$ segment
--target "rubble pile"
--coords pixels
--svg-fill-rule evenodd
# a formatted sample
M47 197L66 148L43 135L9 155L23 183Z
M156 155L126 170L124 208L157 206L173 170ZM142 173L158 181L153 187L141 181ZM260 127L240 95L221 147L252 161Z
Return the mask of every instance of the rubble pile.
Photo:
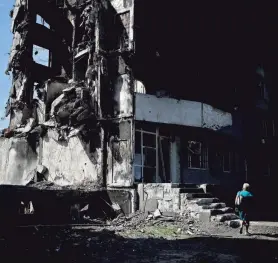
M52 182L46 181L40 181L36 182L32 182L27 186L33 187L37 189L44 190L73 190L87 192L98 190L102 190L101 189L98 185L96 185L90 182L85 182L81 184L79 184L68 186L64 186L58 185Z
M151 213L147 213L138 211L135 213L127 217L121 214L116 218L109 223L115 230L120 231L137 230L143 233L145 227L153 227L153 226L161 228L174 227L176 234L195 235L203 234L204 232L201 226L201 222L191 217L189 213L184 213L180 214L176 213L162 213L158 208L155 212Z
M87 88L83 82L77 83L70 81L69 88L64 89L61 95L59 96L52 102L49 120L39 125L36 113L33 113L30 118L26 119L26 121L18 125L13 129L4 129L1 133L1 137L11 138L12 137L21 137L28 136L29 133L41 131L41 129L56 128L60 135L59 140L67 139L77 135L83 130L89 131L97 127L97 121L95 111L96 107L94 97L89 88Z

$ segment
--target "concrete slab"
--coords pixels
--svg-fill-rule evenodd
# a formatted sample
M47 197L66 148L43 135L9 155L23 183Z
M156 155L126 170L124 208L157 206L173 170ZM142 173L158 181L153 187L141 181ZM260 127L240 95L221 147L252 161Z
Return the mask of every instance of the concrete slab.
M195 201L196 200L192 201L199 205L208 205L214 203L218 203L219 201L219 199L217 198L202 198L198 199Z
M225 208L226 206L226 204L224 203L213 203L211 204L202 206L203 209L218 209Z
M222 222L233 220L238 219L238 216L234 214L230 213L231 214L227 214L219 215L215 216L215 221Z
M187 196L188 199L199 198L211 198L213 197L212 194L206 193L188 193Z
M174 212L163 212L162 215L166 217L175 217L179 215L178 213Z
M147 212L152 212L156 211L156 210L158 207L158 200L156 199L149 199L145 201L146 203L144 211Z
M229 213L233 213L233 208L228 207L224 207L226 208L214 209L209 210L211 211L211 215L217 215Z
M210 210L206 210L204 211L200 211L199 216L199 220L202 222L207 223L211 221L211 212Z
M204 190L201 188L181 188L180 191L180 193L204 193Z

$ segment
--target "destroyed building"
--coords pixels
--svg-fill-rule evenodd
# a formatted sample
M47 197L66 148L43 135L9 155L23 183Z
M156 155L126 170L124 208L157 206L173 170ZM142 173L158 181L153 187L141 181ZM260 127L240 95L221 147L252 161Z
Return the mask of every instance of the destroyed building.
M275 93L276 47L274 10L253 5L252 12L245 3L240 8L232 3L202 3L202 7L191 2L186 10L167 1L123 0L17 0L11 13L13 40L7 71L13 78L6 114L10 117L10 124L0 140L0 184L26 185L33 181L45 180L61 186L92 185L127 191L131 193L132 210L145 203L145 199L155 199L162 210L181 210L180 184L221 186L224 192L233 194L247 179L257 190L263 181L266 187L275 181L270 175L278 171L273 157L275 136ZM137 194L139 198L136 206Z

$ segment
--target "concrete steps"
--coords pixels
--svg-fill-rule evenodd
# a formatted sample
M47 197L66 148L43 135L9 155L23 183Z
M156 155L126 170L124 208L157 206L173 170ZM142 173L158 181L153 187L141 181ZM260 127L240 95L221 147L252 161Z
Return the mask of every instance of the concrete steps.
M238 223L238 216L234 214L233 208L227 207L225 203L221 202L218 198L214 197L211 193L205 193L203 188L197 186L189 185L183 185L183 188L180 189L181 200L186 200L186 202L183 202L185 206L182 210L188 210L195 217L199 218L199 220L206 222L214 221L221 222L226 222L233 227L237 227Z
M211 204L202 206L203 209L219 209L226 208L226 204L224 203L213 203Z
M233 220L238 219L238 216L233 213L223 213L225 214L215 215L217 216L212 216L211 220L213 221L222 222L229 221Z
M189 193L188 192L187 197L188 200L193 199L199 198L202 199L207 198L211 198L213 197L212 194L208 193Z
M204 190L201 188L180 188L180 193L191 193L196 194L203 193L204 195Z
M191 200L190 200L191 202L196 204L200 206L207 205L211 205L213 203L218 203L219 201L219 199L217 198L197 198L199 199Z
M209 210L211 211L211 216L220 215L226 214L230 214L233 213L233 209L229 207L227 207L218 209L213 209Z
M181 188L179 189L187 188L191 188L198 189L199 187L195 184L182 184L176 183L178 184L173 183L171 186L171 188Z

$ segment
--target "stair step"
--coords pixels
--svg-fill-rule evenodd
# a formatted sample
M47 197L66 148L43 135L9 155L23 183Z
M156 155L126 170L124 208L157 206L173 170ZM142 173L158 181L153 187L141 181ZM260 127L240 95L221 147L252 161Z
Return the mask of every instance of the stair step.
M217 198L198 198L200 199L191 200L188 202L194 204L194 203L200 206L207 205L209 205L213 203L219 203L219 199Z
M200 188L195 184L181 184L177 183L176 185L175 183L171 185L171 188L198 188L196 189Z
M211 209L211 214L212 216L216 215L220 215L224 214L231 213L233 212L233 208L227 207L223 208L217 209Z
M211 203L213 204L205 205L201 208L206 209L218 209L225 208L226 206L226 204L224 203Z
M181 188L180 191L180 193L195 193L193 194L198 193L204 193L204 190L201 188Z
M217 215L212 217L213 220L219 222L231 221L232 220L238 219L238 216L232 213L226 213L228 214Z
M212 198L213 196L212 194L206 193L191 193L187 194L187 199L202 198Z

